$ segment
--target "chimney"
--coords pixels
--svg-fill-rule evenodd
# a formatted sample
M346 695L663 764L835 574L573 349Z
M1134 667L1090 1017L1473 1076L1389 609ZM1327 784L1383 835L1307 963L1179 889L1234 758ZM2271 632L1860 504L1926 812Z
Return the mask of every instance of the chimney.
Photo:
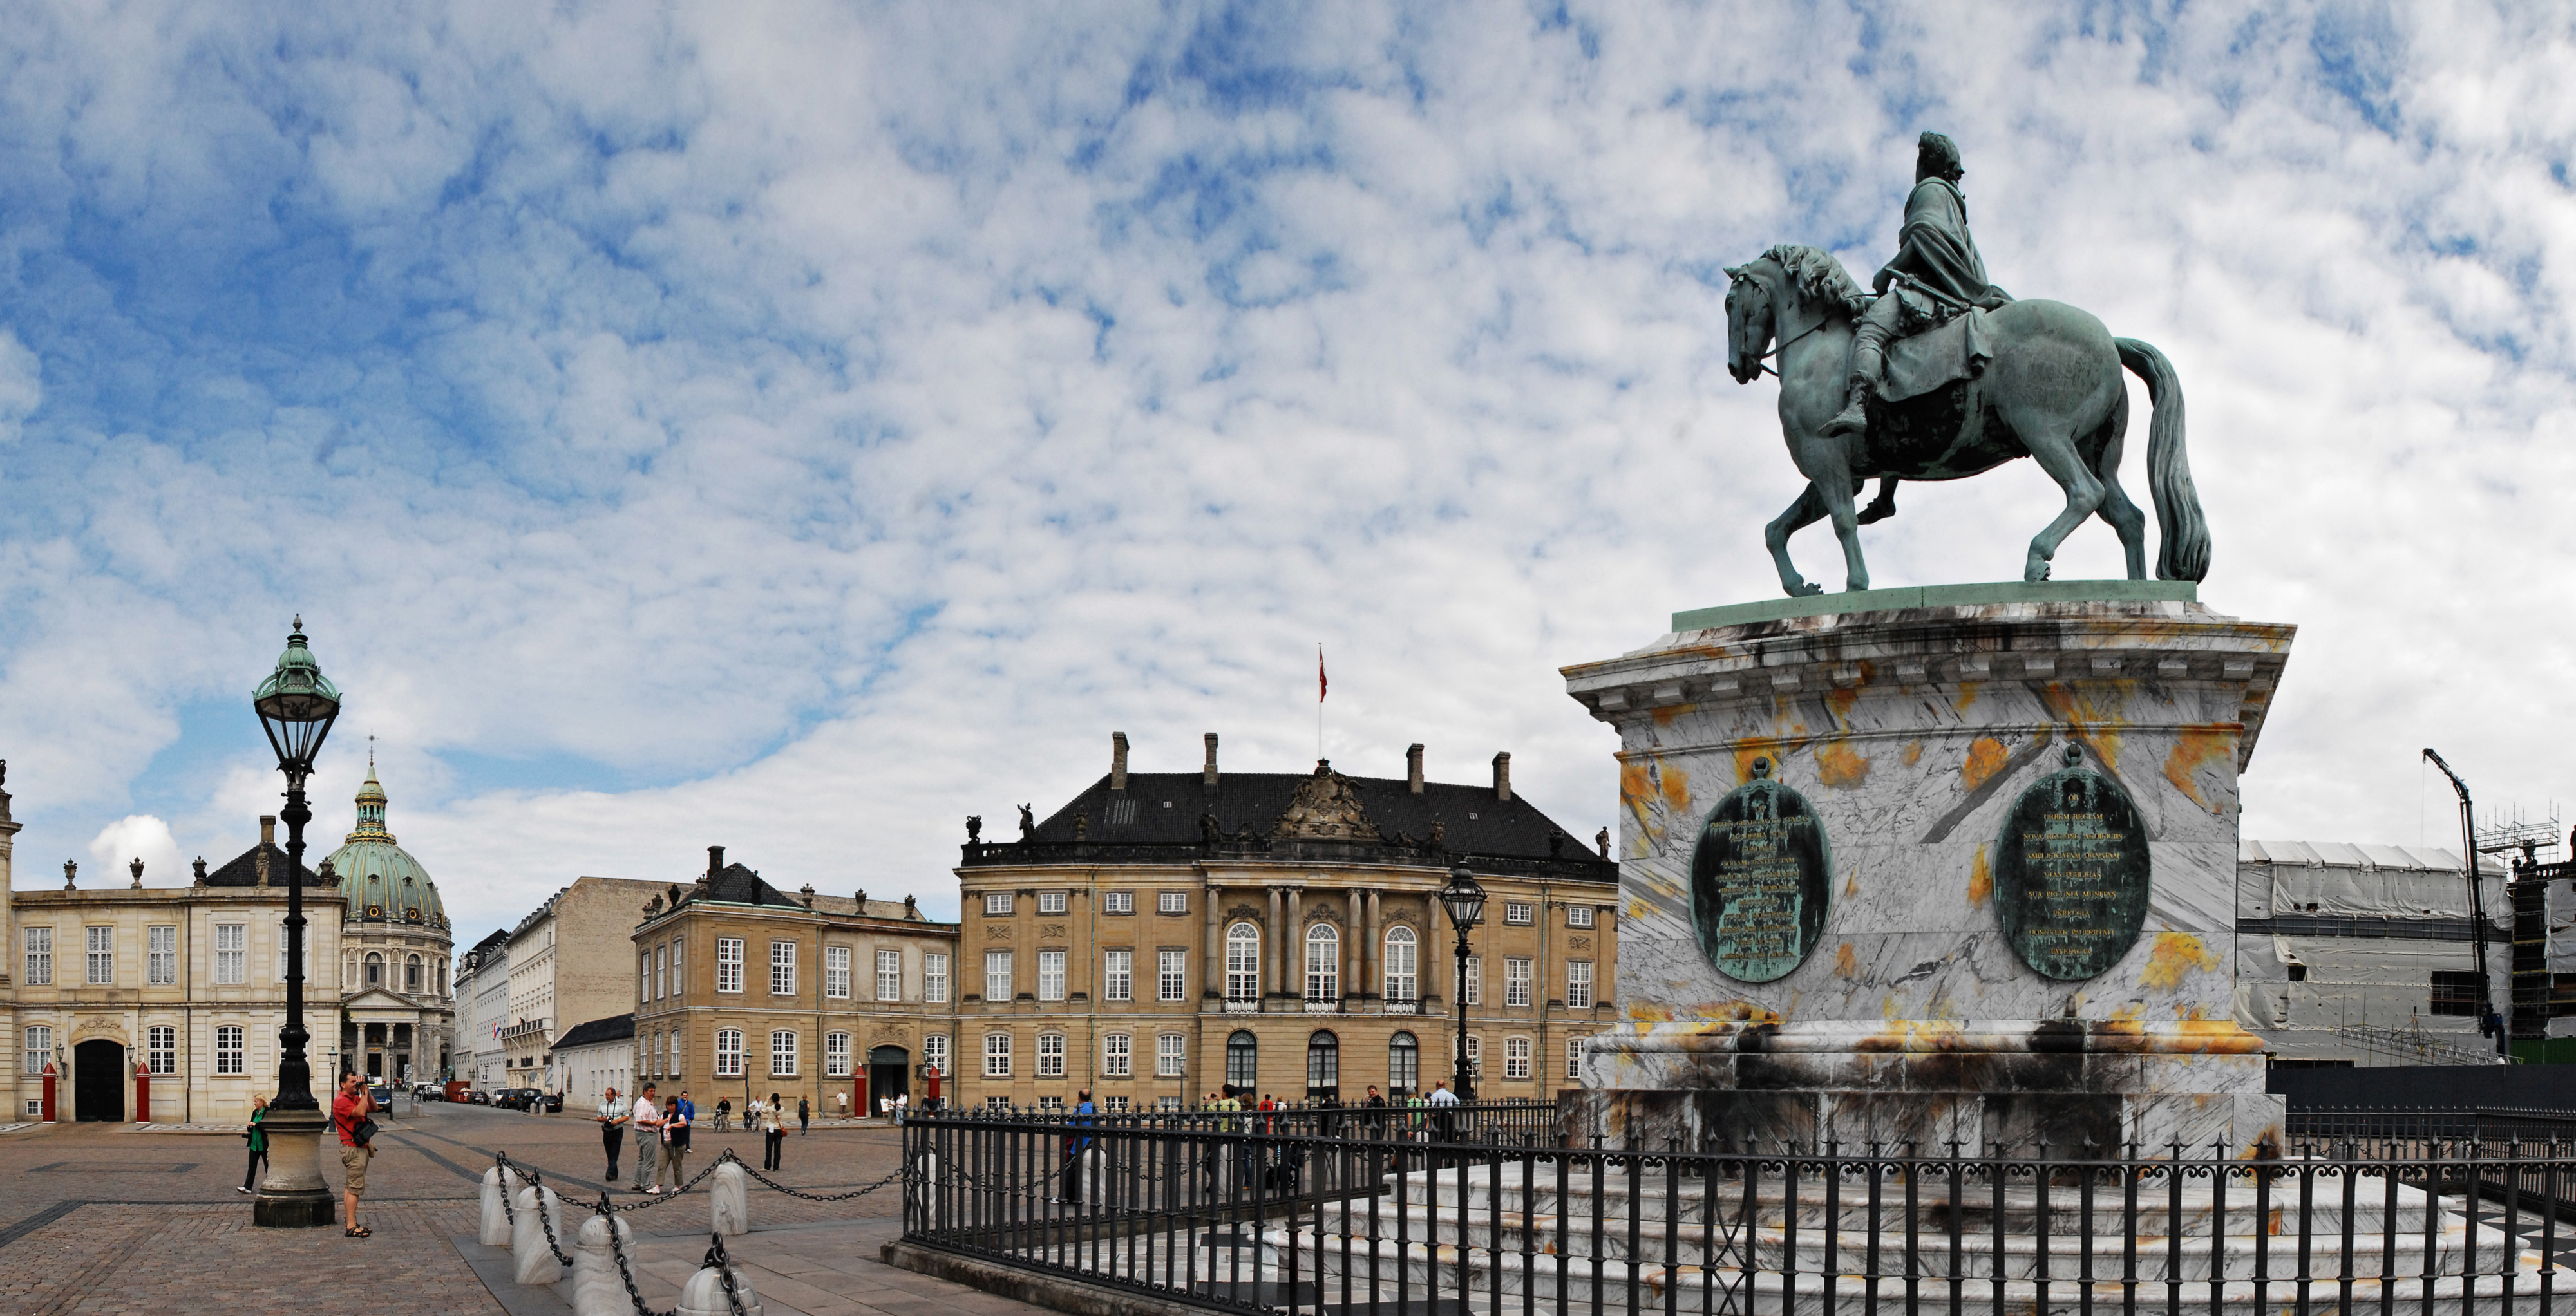
M711 880L721 873L724 867L725 846L711 844L708 848L708 876Z
M1113 751L1110 778L1110 789L1123 792L1127 787L1128 741L1125 732L1115 732L1112 737Z
M1492 761L1494 790L1498 801L1509 802L1512 798L1510 779L1510 752L1498 752Z
M1418 742L1409 746L1406 757L1409 790L1411 794L1418 796L1424 793L1424 745Z
M265 886L270 885L271 871L270 851L274 848L276 818L272 815L261 815L260 820L260 847L255 853L256 885Z
M1216 789L1219 783L1218 759L1217 755L1219 739L1217 732L1204 733L1205 759L1203 770L1203 788L1210 790Z

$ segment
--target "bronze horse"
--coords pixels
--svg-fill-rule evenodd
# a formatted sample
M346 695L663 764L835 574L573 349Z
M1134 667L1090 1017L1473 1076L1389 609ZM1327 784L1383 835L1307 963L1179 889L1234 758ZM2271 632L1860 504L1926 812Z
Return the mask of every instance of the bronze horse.
M2146 382L2152 406L2146 470L2160 530L2159 578L2200 580L2206 576L2211 544L2184 454L2184 401L2172 366L2152 345L2114 337L2096 317L2071 305L2043 300L2018 301L1988 313L1995 353L1979 377L1907 402L1872 405L1869 433L1830 438L1821 432L1845 401L1853 332L1866 295L1831 255L1813 247L1782 245L1728 273L1729 373L1741 384L1759 378L1776 341L1783 437L1808 487L1765 531L1784 589L1793 596L1824 592L1798 574L1786 551L1792 532L1830 517L1846 556L1848 590L1869 588L1854 497L1868 479L1947 480L1978 474L2021 456L2032 456L2065 492L2065 508L2030 542L2023 579L2046 580L2058 544L2088 517L2099 514L2120 535L2130 579L2145 579L2144 518L2117 483L2129 405L2119 370L2124 366Z

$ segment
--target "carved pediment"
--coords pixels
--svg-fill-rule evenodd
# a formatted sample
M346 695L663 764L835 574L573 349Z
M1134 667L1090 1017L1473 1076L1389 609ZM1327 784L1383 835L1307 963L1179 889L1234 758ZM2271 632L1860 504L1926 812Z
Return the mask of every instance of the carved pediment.
M1378 828L1369 821L1347 777L1331 770L1327 760L1319 760L1314 774L1298 784L1288 807L1273 826L1272 840L1318 840L1378 843L1382 840Z

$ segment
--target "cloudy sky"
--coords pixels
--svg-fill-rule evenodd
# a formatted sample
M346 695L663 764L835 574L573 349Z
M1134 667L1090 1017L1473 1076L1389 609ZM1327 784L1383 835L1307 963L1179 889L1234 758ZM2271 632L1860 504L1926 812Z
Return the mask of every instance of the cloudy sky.
M1209 729L1236 770L1299 770L1315 756L1314 646L1332 665L1323 749L1346 771L1391 775L1419 739L1437 777L1474 781L1507 748L1521 789L1583 836L1613 818L1612 736L1565 696L1556 669L1651 641L1671 611L1776 594L1759 528L1798 492L1772 416L1776 387L1726 377L1721 269L1784 239L1828 246L1864 275L1889 253L1919 130L1961 142L1978 238L2002 286L2077 304L2169 353L2188 389L2191 457L2214 533L2213 607L2302 629L2245 792L2249 835L2408 842L2448 834L2415 752L2436 744L2497 804L2576 798L2560 744L2571 712L2576 222L2571 17L2556 6L1267 5L541 6L466 1L335 13L171 3L22 5L0 29L0 719L22 885L147 859L155 885L247 846L278 785L246 702L298 610L349 701L317 785L320 838L336 841L375 734L395 830L435 875L467 941L581 873L679 878L716 842L784 886L915 894L948 913L962 816L1053 804L1105 769L1111 731L1129 732L1140 770L1189 770ZM2027 463L1967 484L1915 487L1866 541L1879 585L2010 579L2057 494ZM2117 544L2096 522L2060 554L2059 578L2119 575ZM1838 581L1829 532L1796 545L1808 574Z

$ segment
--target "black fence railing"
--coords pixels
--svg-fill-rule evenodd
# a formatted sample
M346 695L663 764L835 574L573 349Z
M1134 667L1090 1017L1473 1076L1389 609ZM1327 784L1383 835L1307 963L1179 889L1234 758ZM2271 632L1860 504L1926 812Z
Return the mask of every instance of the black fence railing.
M2576 1194L2576 1149L2427 1141L2425 1155L2371 1156L2353 1139L2294 1140L2277 1160L2184 1154L1975 1153L1823 1147L1719 1152L1453 1142L1345 1122L1332 1133L1201 1125L979 1118L968 1112L906 1125L908 1243L1230 1313L1312 1310L1319 1316L1592 1316L1737 1312L2576 1312L2576 1237L2559 1213Z
M1243 1134L1334 1139L1348 1137L1399 1142L1551 1147L1561 1143L1559 1107L1552 1101L1512 1100L1439 1104L1367 1106L1309 1102L1279 1106L1271 1110L1151 1109L1077 1115L1055 1106L951 1108L944 1116L1003 1126L1052 1126L1075 1124L1107 1128L1205 1134Z

